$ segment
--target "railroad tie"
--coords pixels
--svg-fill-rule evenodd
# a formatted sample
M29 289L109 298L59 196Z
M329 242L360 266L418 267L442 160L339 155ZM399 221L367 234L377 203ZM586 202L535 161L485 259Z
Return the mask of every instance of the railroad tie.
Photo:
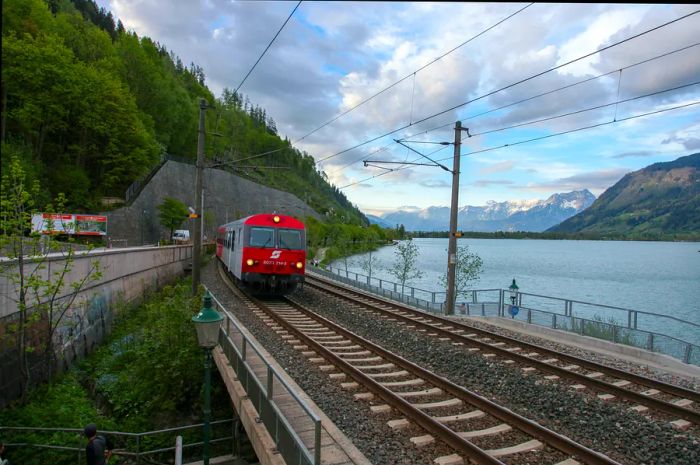
M366 392L362 393L357 393L352 396L356 400L371 400L374 398L374 394L370 392Z
M469 412L460 414L440 417L433 418L437 421L441 423L447 423L460 421L484 417L485 413L480 410L474 410Z
M532 451L533 450L542 449L543 445L539 440L534 439L529 441L516 445L499 449L488 450L485 452L494 457L500 457L513 454Z
M694 401L687 399L677 399L676 401L675 399L672 403L680 407L687 407L694 403L692 402Z
M357 382L344 382L346 383L341 383L341 387L346 390L354 389L360 386L359 385Z
M386 373L367 374L365 375L375 379L387 378L405 376L409 374L408 372L404 370L394 372Z
M504 433L512 430L512 427L504 423L492 427L484 429L458 433L458 435L464 439L476 438Z
M440 388L434 387L435 388L420 390L421 391L402 392L394 393L398 396L404 398L408 398L425 396L429 396L441 394L444 392Z
M692 425L689 421L683 419L680 419L669 422L671 426L675 429L683 431L687 429Z
M462 465L465 463L462 457L457 454L453 454L451 455L438 457L433 461L437 465Z
M615 386L620 387L624 387L631 384L631 382L626 380L622 380L612 383Z
M433 436L428 434L428 435L417 436L413 437L410 438L410 442L414 444L418 448L426 446L435 442L435 440Z
M390 406L386 404L381 404L383 405L379 405L371 406L370 408L371 412L376 414L387 413L391 411L391 407Z
M429 403L415 404L414 403L413 407L420 410L428 410L438 408L447 407L451 407L463 404L463 400L457 398L447 399L447 400Z
M412 379L403 381L385 382L379 383L383 386L388 388L391 387L395 387L414 386L426 384L424 380L420 378L416 378Z
M577 461L571 458L567 459L554 465L581 465L580 462Z
M411 424L409 420L404 418L400 418L402 419L397 419L388 421L387 424L390 428L395 430L402 429L407 427Z
M365 365L355 366L355 368L361 371L367 370L378 369L384 369L393 368L396 366L392 363L383 363L385 364L373 365Z

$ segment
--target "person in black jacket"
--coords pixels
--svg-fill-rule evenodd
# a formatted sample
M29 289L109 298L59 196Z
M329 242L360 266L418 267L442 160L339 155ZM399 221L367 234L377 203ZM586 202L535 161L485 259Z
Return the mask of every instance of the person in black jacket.
M111 455L111 445L109 445L107 439L101 435L97 435L97 426L93 423L89 423L84 429L84 434L88 439L88 443L86 447L86 461L87 465L106 465Z

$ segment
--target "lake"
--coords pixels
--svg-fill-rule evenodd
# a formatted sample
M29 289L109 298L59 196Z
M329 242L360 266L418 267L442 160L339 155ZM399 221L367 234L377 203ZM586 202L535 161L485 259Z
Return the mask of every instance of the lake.
M508 288L514 278L522 292L602 304L667 315L700 324L700 242L584 241L554 240L477 239L465 238L458 240L458 247L468 246L471 252L478 254L483 259L483 270L479 280L471 287L477 289ZM446 272L448 239L413 239L420 252L418 262L425 275L411 282L412 286L427 290L444 292L439 283L439 276ZM373 277L396 281L386 270L396 261L395 247L388 246L372 253L379 261L379 270L373 269ZM365 274L359 264L358 256L348 258L348 270ZM341 259L333 263L332 267L345 268Z

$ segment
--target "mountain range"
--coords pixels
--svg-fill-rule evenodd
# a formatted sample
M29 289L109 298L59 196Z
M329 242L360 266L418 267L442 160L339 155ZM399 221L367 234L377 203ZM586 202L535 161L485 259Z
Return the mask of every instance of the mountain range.
M502 202L489 201L485 206L463 206L458 211L458 229L465 231L491 232L498 231L523 231L540 232L558 224L589 207L595 200L595 196L585 188L584 190L553 194L545 200L508 201ZM370 222L385 227L394 227L402 223L407 231L447 231L449 227L450 208L433 206L423 209L415 207L402 207L397 211L384 213L380 216L366 215Z
M549 229L552 232L577 232L605 234L644 235L675 234L696 234L700 232L700 152L692 155L682 157L670 162L656 163L637 171L626 174L621 180L607 190L586 210Z

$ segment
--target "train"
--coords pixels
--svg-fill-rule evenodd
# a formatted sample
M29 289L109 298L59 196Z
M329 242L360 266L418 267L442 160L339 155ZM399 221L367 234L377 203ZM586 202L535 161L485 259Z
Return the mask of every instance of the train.
M220 226L217 230L216 255L228 272L244 287L253 293L281 295L291 292L304 282L306 262L306 233L304 224L294 217L273 213L271 214L255 214Z

